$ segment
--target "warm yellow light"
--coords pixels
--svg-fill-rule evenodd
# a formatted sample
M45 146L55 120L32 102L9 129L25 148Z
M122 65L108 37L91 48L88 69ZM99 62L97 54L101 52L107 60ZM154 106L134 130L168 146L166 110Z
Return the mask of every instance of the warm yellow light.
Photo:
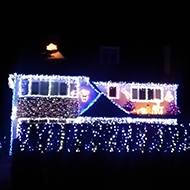
M172 94L171 95L171 91L168 90L164 99L166 100L164 101L171 102L173 99L174 101L174 98Z
M137 115L138 114L147 114L146 108L142 107L136 110Z
M81 98L82 102L87 102L89 97L90 92L87 90L83 89L79 92L81 93Z
M156 102L156 105L153 105L152 108L152 114L161 114L162 116L163 112L164 107L162 106L160 106L160 102L158 99Z
M126 98L129 99L131 98L131 96L129 92L123 88L121 91L121 92L125 94Z
M48 51L57 50L57 45L56 45L52 43L51 43L47 46L46 47L46 48Z

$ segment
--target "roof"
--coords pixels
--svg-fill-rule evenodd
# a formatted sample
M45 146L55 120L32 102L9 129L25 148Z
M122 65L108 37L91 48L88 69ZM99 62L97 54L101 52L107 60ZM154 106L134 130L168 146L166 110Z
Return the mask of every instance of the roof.
M103 93L99 93L99 94L93 102L84 110L82 112L80 115L80 116L97 117L125 117L129 115L129 112L128 112L120 106L110 99Z

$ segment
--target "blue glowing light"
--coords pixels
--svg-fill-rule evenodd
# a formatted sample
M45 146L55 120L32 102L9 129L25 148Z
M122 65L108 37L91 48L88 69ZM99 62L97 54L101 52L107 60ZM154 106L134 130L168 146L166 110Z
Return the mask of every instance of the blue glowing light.
M131 152L138 151L142 153L149 153L157 151L164 152L181 152L190 149L190 131L189 126L184 126L179 125L175 126L171 125L156 124L152 124L144 123L134 124L104 123L98 122L94 123L82 124L50 123L39 122L37 123L33 121L22 121L19 125L21 129L18 135L19 139L21 143L20 147L21 151L35 151L43 153L45 152L54 151L79 152L90 151L94 152L98 151L113 152Z
M15 104L16 99L15 101L16 97L16 86L15 88L16 84L16 79L14 79L14 85L12 97L12 116L11 114L12 119L11 117L11 133L10 142L10 146L9 155L12 155L12 151L13 147L11 146L13 146L14 132L14 122L15 118L12 117L13 116L13 111Z
M91 107L97 100L101 97L102 93L99 93L95 99L84 109L83 109L79 115L81 115Z

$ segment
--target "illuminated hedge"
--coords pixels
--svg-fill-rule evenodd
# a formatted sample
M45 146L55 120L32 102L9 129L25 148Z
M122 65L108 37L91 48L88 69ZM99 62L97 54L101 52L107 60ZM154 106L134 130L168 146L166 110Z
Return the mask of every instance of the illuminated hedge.
M21 151L35 151L43 153L45 152L52 151L81 152L88 151L97 152L95 151L112 152L130 152L139 151L143 153L146 152L160 151L163 152L179 152L188 150L190 147L190 131L189 126L179 125L148 124L146 123L132 124L104 123L98 122L82 124L49 123L42 122L40 123L28 121L22 121L19 126L18 131L18 137L21 143L20 145Z

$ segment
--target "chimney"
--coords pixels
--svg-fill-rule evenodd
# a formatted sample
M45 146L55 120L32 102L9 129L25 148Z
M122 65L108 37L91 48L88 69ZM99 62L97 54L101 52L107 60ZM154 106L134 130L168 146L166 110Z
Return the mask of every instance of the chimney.
M170 75L171 74L171 70L170 55L170 46L169 45L165 45L164 48L164 70L165 74Z

